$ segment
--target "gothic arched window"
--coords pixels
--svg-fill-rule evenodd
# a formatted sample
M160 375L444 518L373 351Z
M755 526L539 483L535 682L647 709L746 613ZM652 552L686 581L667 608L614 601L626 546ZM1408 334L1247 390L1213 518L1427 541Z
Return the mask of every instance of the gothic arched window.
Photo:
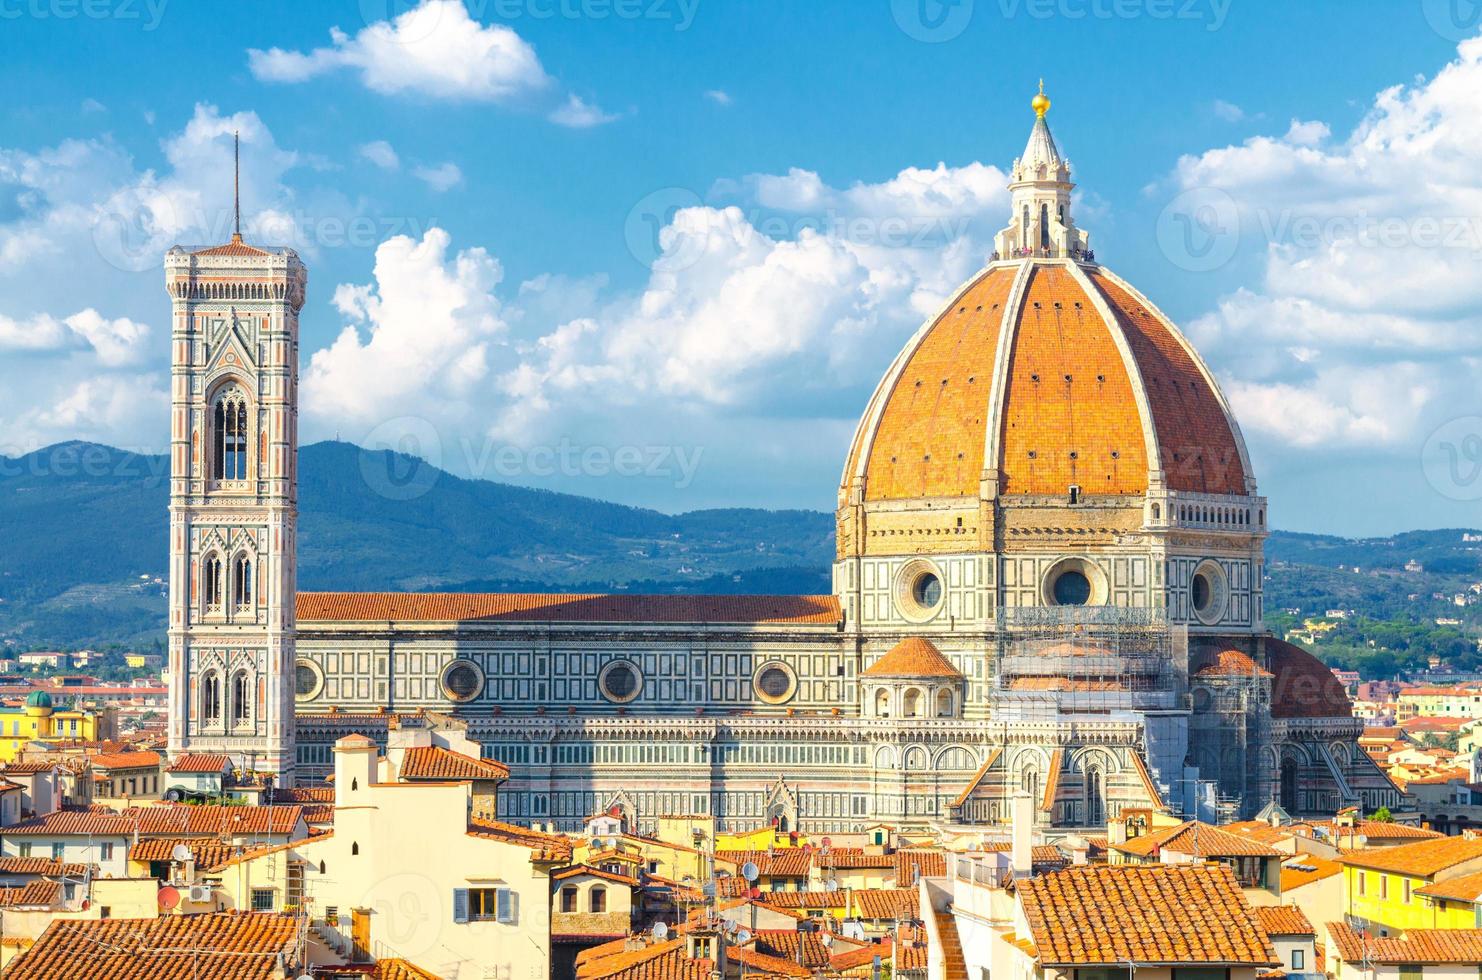
M1028 794L1033 799L1038 800L1040 787L1039 782L1039 774L1037 769L1031 766L1024 769L1021 776L1021 789Z
M1099 767L1092 766L1086 770L1085 781L1086 824L1094 826L1104 823L1105 819L1105 811L1102 773Z
M231 717L233 727L245 724L250 720L250 685L248 676L245 671L238 671L232 678L232 690Z
M207 556L202 563L202 588L205 606L209 608L219 608L222 600L222 563L219 557L214 553Z
M233 601L234 607L239 609L251 607L253 599L252 562L246 554L240 554L235 560L233 570Z
M221 699L220 680L216 672L212 671L206 674L202 683L202 717L204 721L213 723L219 721L221 716Z
M245 394L239 388L231 387L221 394L214 403L211 436L211 477L218 480L238 481L247 479L248 439L248 414Z

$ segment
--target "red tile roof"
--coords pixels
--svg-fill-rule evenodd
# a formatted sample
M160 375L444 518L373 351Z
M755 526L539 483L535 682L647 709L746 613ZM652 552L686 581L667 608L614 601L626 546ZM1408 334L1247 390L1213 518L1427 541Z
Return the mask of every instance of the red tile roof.
M185 753L175 758L166 771L176 773L198 773L207 774L224 773L232 766L229 756L210 753Z
M267 256L271 253L246 244L237 237L231 241L221 245L194 250L191 254L198 256L251 257Z
M161 804L128 808L119 812L100 810L65 810L30 819L7 828L5 834L19 836L40 835L49 836L86 835L105 836L132 836L136 830L140 836L181 836L242 837L266 835L286 835L294 833L302 818L302 808L296 805L254 806L198 806Z
M297 617L300 622L413 621L438 622L468 621L501 622L686 623L837 625L843 617L837 596L745 595L642 595L462 593L299 593L297 597Z
M1482 902L1482 872L1470 874L1433 883L1416 890L1417 894L1428 896L1433 898L1464 902Z
M1345 865L1413 876L1427 877L1463 863L1482 859L1482 839L1470 839L1458 837L1443 837L1436 839L1388 847L1361 849L1344 854L1337 860Z
M860 889L853 892L854 898L863 918L878 919L917 918L919 914L919 891L915 888L898 888L894 889Z
M1269 669L1273 672L1271 713L1273 718L1352 717L1352 706L1343 685L1321 661L1303 649L1281 640L1270 638L1265 641Z
M1042 965L1085 965L1125 963L1130 960L1141 965L1182 964L1280 965L1274 951L1228 866L1147 866L1075 867L1015 883Z
M198 867L203 870L225 862L239 849L230 844L209 839L195 838L154 838L141 841L129 849L129 861L145 862L174 861L174 849L183 844L189 849Z
M56 877L63 876L81 876L87 871L87 865L78 863L66 863L47 857L0 857L0 875L43 875Z
M391 958L384 958L377 961L375 968L375 972L370 975L374 980L442 980L439 976L421 969L403 959Z
M895 853L895 881L898 886L905 887L913 885L917 871L922 878L935 877L944 877L946 873L946 861L944 852L932 850L900 850Z
M293 917L266 913L216 913L147 919L53 920L32 948L9 965L5 980L186 980L207 976L224 980L269 980L280 975L280 958L292 959L297 937L297 923Z
M15 887L0 887L0 906L7 907L34 906L54 906L61 900L62 882L45 879L37 879Z
M863 676L890 677L938 677L959 679L963 676L930 640L918 637L910 637L899 642L886 654L863 671Z
M1231 648L1198 657L1195 662L1195 676L1257 676L1272 677L1271 673L1258 665L1252 658L1241 650Z
M151 767L158 767L163 759L158 753L150 751L134 751L93 755L88 760L94 769L131 769Z
M1409 930L1398 936L1383 937L1361 934L1345 923L1328 923L1326 927L1342 959L1349 964L1361 964L1364 960L1383 965L1414 964L1461 964L1470 965L1482 963L1482 929L1431 929Z
M1308 854L1298 854L1283 864L1280 876L1280 887L1282 894L1316 881L1323 880L1341 872L1342 866L1335 861Z
M808 877L812 866L812 854L799 848L783 848L770 854L766 851L752 850L720 850L716 852L716 859L734 863L738 869L747 862L756 864L762 877Z
M1125 853L1141 856L1150 856L1162 850L1203 858L1244 857L1280 857L1282 853L1262 842L1242 835L1227 832L1217 827L1200 822L1190 821L1171 828L1167 828L1130 839L1112 847Z
M530 849L532 861L549 862L568 862L572 853L572 842L568 837L540 832L515 825L481 818L471 818L466 832L469 836L491 840L496 840Z
M1301 909L1288 905L1258 906L1253 910L1262 926L1270 936L1315 936L1316 931Z
M405 753L399 775L404 780L507 780L511 772L507 766L496 761L478 759L437 746L409 748Z

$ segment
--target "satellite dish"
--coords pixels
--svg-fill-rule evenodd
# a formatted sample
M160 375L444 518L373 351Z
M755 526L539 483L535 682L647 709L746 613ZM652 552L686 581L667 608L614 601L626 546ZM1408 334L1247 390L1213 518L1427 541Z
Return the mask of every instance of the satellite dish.
M172 860L178 863L185 863L193 860L193 853L187 845L181 843L175 845L171 853Z
M823 932L819 938L820 943L826 948L829 948L833 944L834 938L832 934L828 932Z
M832 842L830 837L824 837L821 842L824 848L828 848L832 846Z
M157 903L159 908L163 911L170 911L178 907L180 900L180 894L178 890L171 886L164 886L159 889L157 897Z
M738 943L743 945L749 942L752 938L752 933L746 929L742 929L737 933L736 938Z
M748 882L755 882L759 876L759 867L754 863L749 861L744 864L740 870L742 875Z
M825 890L829 892L836 892L838 889L838 882L835 880L830 880L825 883Z
M652 934L655 941L662 942L669 936L669 927L665 922L659 921L654 924L652 928Z

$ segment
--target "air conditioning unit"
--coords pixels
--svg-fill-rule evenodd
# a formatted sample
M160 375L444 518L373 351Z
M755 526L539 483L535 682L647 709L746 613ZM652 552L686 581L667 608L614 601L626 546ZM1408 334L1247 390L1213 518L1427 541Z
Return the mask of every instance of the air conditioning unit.
M189 890L189 900L194 903L206 903L211 901L212 897L212 891L210 885L192 885Z

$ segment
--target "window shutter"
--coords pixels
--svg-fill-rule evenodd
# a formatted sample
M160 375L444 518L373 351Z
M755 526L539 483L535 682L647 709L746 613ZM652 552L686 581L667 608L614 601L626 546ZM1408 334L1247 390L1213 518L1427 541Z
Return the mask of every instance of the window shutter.
M455 889L453 897L453 921L460 924L469 922L469 898L468 889Z
M496 890L496 917L498 922L506 924L516 924L518 920L518 894L512 889L502 888Z

